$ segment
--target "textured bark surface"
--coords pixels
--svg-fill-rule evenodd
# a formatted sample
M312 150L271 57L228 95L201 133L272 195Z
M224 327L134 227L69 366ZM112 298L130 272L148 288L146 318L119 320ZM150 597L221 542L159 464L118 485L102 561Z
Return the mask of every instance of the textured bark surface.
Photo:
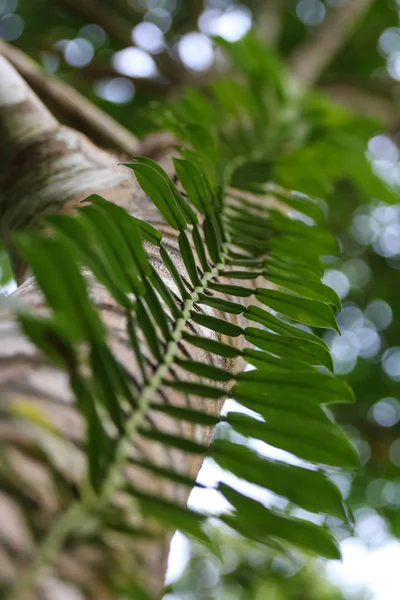
M85 434L84 423L75 407L67 376L46 361L39 351L27 341L14 321L11 312L3 310L0 316L0 439L4 449L4 468L0 468L0 588L24 579L24 571L37 558L37 547L49 531L57 526L57 521L76 501L77 487L82 477L84 462L81 447ZM11 248L10 234L17 229L35 226L43 213L70 212L90 193L99 193L159 228L164 236L164 243L183 277L185 272L177 247L177 234L162 222L157 211L140 190L129 169L117 165L118 158L97 148L84 136L57 123L3 58L0 63L0 157L0 231L5 243ZM9 598L56 598L62 593L74 600L83 592L85 597L98 600L109 597L104 584L115 569L136 574L151 592L160 593L163 584L171 532L155 529L156 540L128 542L112 539L112 553L72 539L52 556L46 568L37 568L38 586L32 596L20 582L16 593L10 592ZM140 390L144 382L132 353L126 329L126 312L88 275L87 279L93 299L106 326L109 342L116 356L129 372L133 388ZM203 457L169 449L138 434L132 442L132 455L195 478ZM190 491L187 487L153 475L136 466L124 470L124 477L134 481L135 487L184 504ZM204 443L210 440L211 428L177 422L156 411L148 411L143 426L155 426L163 431ZM221 402L209 401L159 388L152 401L210 410L214 414L220 412ZM27 279L11 299L38 313L46 313L46 307L33 279ZM212 362L231 370L236 366L232 361L218 359L181 341L178 355L205 362ZM177 290L157 255L151 257L154 266L175 295ZM20 282L25 278L25 269L15 254L10 252ZM157 366L149 351L145 351L146 371L150 375ZM188 333L206 334L199 325L188 323ZM139 529L143 524L132 506L130 517ZM219 316L215 310L196 306L196 310ZM49 457L51 468L47 468L41 459L43 452ZM38 418L46 424L45 428L36 426ZM163 165L170 170L172 164L164 159ZM62 440L54 435L53 428L62 434ZM31 423L26 417L27 412L35 417ZM177 367L172 374L179 379L180 373ZM218 339L208 329L206 335ZM24 519L29 515L29 527ZM14 498L21 498L21 506Z

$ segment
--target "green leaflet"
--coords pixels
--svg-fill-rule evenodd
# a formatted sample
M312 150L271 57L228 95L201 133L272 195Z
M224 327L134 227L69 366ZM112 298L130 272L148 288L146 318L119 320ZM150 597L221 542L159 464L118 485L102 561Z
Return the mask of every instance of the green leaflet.
M183 302L188 298L189 298L189 294L187 290L180 274L169 254L162 244L160 247L160 255L172 278L178 289Z
M236 515L223 518L224 522L240 532L255 540L262 542L274 537L329 559L339 559L341 555L337 544L332 535L327 528L319 526L313 523L292 517L282 516L266 508L259 502L247 497L221 482L218 487L225 497L236 509Z
M141 232L145 232L148 236L151 232L151 237L161 240L161 236L158 231L148 224L138 219L132 218L125 209L113 203L107 201L100 196L96 195L91 195L85 200L99 208L104 215L112 220L112 223L116 225L119 229L119 233L121 234L126 245L123 249L129 248L131 261L136 264L139 271L144 275L148 275L150 271L150 267L147 254L143 248ZM136 225L140 222L140 230Z
M143 239L147 240L150 243L155 246L159 246L162 240L162 236L158 230L148 223L131 215L130 217L137 225L140 228Z
M318 300L332 305L341 311L341 302L336 292L331 288L318 281L295 277L291 277L285 274L275 275L267 270L265 274L266 278L271 282L299 295L306 298Z
M194 255L188 239L184 231L182 231L179 236L178 241L182 259L189 277L194 287L201 286L201 282L197 271L197 267Z
M215 439L212 445L210 454L220 467L228 470L238 477L270 490L303 508L312 512L329 514L345 520L347 518L344 510L343 501L339 491L336 487L322 472L288 464L267 458L245 446L222 439Z
M171 190L172 193L179 208L185 217L187 223L190 224L195 225L198 221L197 215L185 201L177 188L174 183L167 174L157 162L149 158L145 157L141 157L135 156L134 159L141 164L145 164L151 167L156 170L159 175L165 180Z
M317 327L333 329L335 331L339 332L334 313L331 307L319 301L288 294L278 291L258 288L256 291L256 298L261 302L273 310L286 316L298 322Z
M338 252L338 242L330 233L316 226L309 226L298 220L291 219L276 210L269 210L269 224L274 230L285 234L289 234L295 238L301 243L307 241L307 245L315 251L317 255L327 254L336 255Z
M282 358L298 360L310 365L322 365L327 367L328 369L333 370L333 366L331 357L328 351L320 345L310 341L289 336L279 335L265 331L259 328L248 327L245 331L245 339L252 344L259 348Z
M273 392L277 396L283 394L287 397L289 394L297 392L300 399L304 394L310 399L314 400L320 403L351 402L355 400L353 392L347 383L343 380L328 374L317 372L312 374L306 373L300 373L292 372L290 379L283 373L277 373L265 372L261 370L254 370L238 375L238 383L234 390L243 389L259 390L262 395L267 390L268 395Z
M292 371L294 370L299 371L310 370L314 373L314 368L302 360L294 359L278 358L267 352L245 348L243 351L243 356L248 363L259 369L266 369L274 371Z
M356 452L341 429L330 421L320 407L311 403L307 406L303 406L297 410L296 402L289 402L278 404L271 409L267 406L262 412L266 414L267 422L263 422L243 414L230 412L226 418L227 422L239 433L245 436L252 437L291 453L304 460L318 464L330 465L336 467L353 468L359 466L359 460ZM242 397L237 397L238 400L253 410L260 410L260 405L244 402ZM306 410L308 414L303 414Z
M189 334L185 332L183 336L186 341L197 347L205 350L210 353L227 358L234 358L239 356L243 353L237 348L219 341L208 338L195 335Z
M159 442L167 447L170 446L191 454L198 454L205 455L208 450L208 446L196 443L189 439L173 435L153 429L138 428L138 433L144 437Z
M232 380L235 376L231 372L219 367L205 363L189 360L177 359L176 364L185 370L194 374L211 379L216 381L227 382Z
M142 331L152 353L154 357L157 361L162 361L162 351L154 325L148 314L146 309L141 301L138 300L137 307L137 321Z
M166 526L170 529L178 529L184 533L188 534L204 544L209 544L208 537L201 527L205 520L204 516L157 497L149 495L139 491L132 486L126 486L126 490L137 499L142 509L143 513L149 515Z
M239 326L219 318L207 315L200 314L193 311L191 313L191 317L194 322L202 326L227 336L236 337L240 336L243 332L243 329Z
M167 180L154 168L147 164L137 164L127 165L134 171L137 179L140 186L153 202L169 225L175 229L182 230L187 227L187 223L185 213L177 203L176 199Z
M231 279L252 280L253 280L263 275L263 272L260 271L254 272L243 270L234 270L230 271L228 270L221 273L221 276L226 277Z
M78 405L81 412L84 416L87 424L87 437L86 446L88 467L90 483L96 492L100 491L107 473L108 469L112 462L115 449L115 443L109 438L99 417L94 401L86 383L82 378L74 375L70 379L71 388L76 396Z
M76 255L78 261L86 265L93 273L100 283L105 286L120 305L128 309L132 308L133 304L124 290L126 289L125 277L121 281L119 270L113 270L111 263L108 259L107 254L107 250L104 244L99 244L98 238L94 234L95 229L92 225L76 216L64 215L51 215L46 218L46 222L50 224L52 228L55 232L54 236L58 239L62 238L62 243L68 246L70 256Z
M318 224L324 222L324 214L320 203L317 201L303 194L292 192L286 192L283 188L278 191L274 191L274 195L276 195L278 199L282 199L283 202L295 210L304 214L312 219Z
M168 468L163 467L152 463L148 461L130 458L129 462L143 469L148 470L162 477L166 478L179 484L184 485L192 489L195 487L204 488L204 485L189 477L187 477L179 473Z
M149 280L152 284L171 312L171 314L174 319L178 319L181 315L180 309L178 308L170 290L155 269L152 267L150 276Z
M164 309L160 302L158 297L152 286L146 278L145 284L146 294L144 297L144 301L147 305L151 314L161 331L165 341L169 340L171 334L167 318L165 314Z
M89 225L95 227L95 235L99 244L102 245L104 251L110 263L110 269L118 273L121 281L125 281L124 291L139 294L143 294L143 286L140 280L140 271L132 254L130 245L126 241L125 237L121 233L120 227L110 219L110 216L105 213L99 205L95 204L91 204L80 209L80 215ZM148 269L148 262L139 254L138 259L142 265L144 259L146 266L142 268ZM138 229L134 226L133 232L141 242L141 237Z
M191 394L205 398L217 400L226 396L226 392L224 389L212 387L212 386L203 384L186 381L173 381L165 380L164 383L166 386L176 390L185 394Z
M208 285L210 289L224 294L239 297L249 297L255 293L255 290L243 286L239 286L226 284L221 284L212 282Z
M205 218L203 225L203 230L207 248L211 259L216 265L219 261L220 257L221 242L217 226L213 217L214 216Z
M33 232L26 233L22 232L15 236L14 243L19 252L29 263L32 270L49 306L55 313L56 319L74 341L92 340L101 343L105 335L104 327L94 306L89 299L86 283L75 262L70 259L66 248L52 239L42 237L39 233ZM62 273L63 277L58 276Z
M174 158L173 161L177 176L189 198L199 212L210 216L212 213L212 208L210 198L210 188L205 175L196 164L188 160Z
M220 311L228 313L237 315L243 313L245 309L243 305L220 298L214 296L210 296L203 294L200 298L198 304L202 305L206 305L214 308Z
M152 410L160 412L180 420L204 426L215 427L220 422L219 418L211 414L197 410L169 405L162 405L153 403L151 406Z
M192 236L193 242L196 252L198 258L203 271L206 271L210 269L210 266L206 255L206 251L200 234L198 229L195 225L192 231Z
M287 335L300 338L320 345L325 349L327 354L329 354L329 350L325 342L315 335L304 330L289 324L279 319L275 315L256 306L249 306L244 313L244 317L250 320L259 323L268 329L282 335Z

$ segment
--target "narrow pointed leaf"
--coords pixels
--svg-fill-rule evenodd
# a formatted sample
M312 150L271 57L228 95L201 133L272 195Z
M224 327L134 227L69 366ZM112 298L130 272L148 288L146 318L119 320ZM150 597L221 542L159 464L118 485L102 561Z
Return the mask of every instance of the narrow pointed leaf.
M332 329L339 332L334 313L331 307L319 301L288 294L275 290L270 290L258 288L256 292L256 298L261 302L270 308L294 320L311 326Z
M269 420L265 423L243 414L230 412L226 418L227 422L239 433L262 441L277 448L284 450L302 459L313 463L348 468L359 468L359 459L356 452L341 429L328 420L322 421L317 420L318 416L324 418L320 415L314 414L315 419L306 417L297 412L293 413L278 407L268 413ZM314 412L322 410L315 405L307 409L312 408ZM252 409L257 410L253 404Z
M247 497L221 482L218 487L225 497L236 509L236 519L230 517L224 521L234 526L234 520L238 525L238 530L244 532L250 537L261 542L270 537L274 537L326 558L331 559L337 559L341 558L339 547L328 529L310 522L295 518L280 515L266 508L259 502Z
M227 394L224 389L218 388L212 386L193 382L183 381L171 381L165 380L164 382L167 387L174 389L182 393L186 394L190 394L206 398L213 399L217 400L223 397Z
M212 282L209 284L209 288L215 291L220 292L224 294L229 295L240 297L249 297L253 295L256 290L242 286L238 286L226 284L221 284Z
M179 236L178 241L182 259L184 263L187 272L190 280L192 283L193 287L201 286L201 282L197 271L197 267L193 252L188 239L185 232L181 232Z
M309 365L322 365L327 367L328 369L333 370L333 366L331 357L328 351L320 345L310 341L299 338L275 334L258 328L248 327L245 331L245 337L248 342L263 350L281 358L292 359L304 362Z
M232 380L235 376L230 372L220 367L216 367L216 366L205 363L189 360L177 359L176 362L180 367L187 371L197 375L201 377L209 378L215 381L227 382Z
M214 331L231 337L238 337L243 333L243 329L239 326L219 318L207 315L199 314L192 310L191 315L192 320L198 324Z
M193 345L206 351L213 354L227 358L234 358L239 356L243 353L237 348L219 341L204 337L189 334L185 332L183 336L185 340Z
M185 217L177 203L169 184L159 172L151 166L139 163L135 164L127 165L134 171L139 184L143 190L155 205L169 225L175 229L181 230L185 229L187 225Z
M346 520L346 514L344 510L343 501L338 488L320 471L312 470L267 458L245 446L233 443L228 440L216 438L211 446L210 455L221 468L229 470L235 475L251 483L264 487L298 505L306 510L317 513L325 513Z
M244 386L254 386L253 389L259 388L261 394L268 393L276 393L283 394L287 396L291 393L295 394L304 395L320 403L331 403L340 402L351 403L355 400L353 392L348 384L344 380L334 376L319 372L307 373L292 373L290 379L283 373L273 373L268 371L258 370L254 370L239 374L237 387Z

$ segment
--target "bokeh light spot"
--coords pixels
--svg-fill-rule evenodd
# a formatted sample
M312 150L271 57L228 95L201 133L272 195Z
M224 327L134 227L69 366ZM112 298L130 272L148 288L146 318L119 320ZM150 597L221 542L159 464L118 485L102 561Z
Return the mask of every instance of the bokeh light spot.
M369 413L371 418L379 425L383 427L392 427L399 422L400 418L400 404L396 399L391 397L387 397L380 400L372 406Z
M395 466L400 467L400 439L396 439L391 445L389 451L389 457L391 461Z
M112 61L116 71L123 75L141 78L150 78L156 76L158 72L154 60L148 53L141 49L134 47L128 47L114 54Z
M94 54L94 49L92 43L86 39L82 38L77 38L70 41L65 45L64 52L64 57L66 61L69 65L74 67L79 68L83 67L90 63L93 58Z
M298 17L305 25L309 26L313 26L317 25L321 23L325 17L326 13L326 9L323 3L319 0L300 0L297 4L296 9L296 13Z
M348 294L350 290L350 283L348 278L345 274L338 270L334 269L330 269L326 271L322 280L324 284L330 287L335 290L338 295L341 299L345 298Z
M15 41L20 37L23 32L24 28L24 22L22 18L18 15L12 14L7 14L0 19L0 38L1 38L7 41Z
M118 104L125 104L133 99L135 92L135 87L131 81L122 77L117 77L119 78L105 79L101 80L95 83L94 86L95 91L98 96L110 102Z
M165 48L164 39L164 34L158 26L150 22L141 22L133 29L132 36L133 41L142 49L151 53L159 53Z
M365 310L365 315L368 319L374 323L378 331L386 329L391 324L393 316L392 310L388 303L383 300L376 299L370 302L367 306Z
M91 42L92 45L96 48L100 48L106 43L107 39L107 35L103 28L96 24L87 24L80 29L78 37L84 38Z
M385 372L389 377L396 381L400 381L400 347L392 347L385 351L382 358L382 365Z
M184 35L178 43L178 49L179 57L187 68L196 71L203 71L210 68L214 60L214 51L210 39L202 33L193 32Z

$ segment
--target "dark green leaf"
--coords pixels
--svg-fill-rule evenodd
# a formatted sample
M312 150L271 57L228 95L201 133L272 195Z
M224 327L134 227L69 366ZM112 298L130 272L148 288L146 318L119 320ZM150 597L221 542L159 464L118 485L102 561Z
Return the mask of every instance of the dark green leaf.
M150 280L170 311L173 318L176 319L180 318L181 312L179 308L177 307L175 299L172 295L171 291L164 282L153 266L152 267Z
M182 407L164 404L162 405L153 403L151 406L152 409L163 413L172 417L180 421L185 421L204 426L215 426L220 422L219 418L211 414L204 412Z
M270 282L283 287L297 294L306 298L313 299L328 303L335 306L337 309L341 310L341 302L339 297L335 291L331 288L318 281L288 276L284 274L279 275L275 275L267 271L266 273L266 277Z
M259 502L247 497L221 482L218 487L225 497L236 509L236 519L229 517L223 521L254 539L260 541L274 537L329 559L337 559L341 558L340 550L332 535L327 528L319 526L313 523L292 517L282 516L266 508Z
M284 370L285 371L300 371L309 370L314 371L314 368L302 360L281 358L272 355L268 352L246 348L243 351L243 356L248 363L259 369L266 369L274 371Z
M329 350L325 342L315 335L295 326L289 324L279 319L275 315L256 306L249 306L246 310L243 316L252 321L259 323L268 329L282 335L290 335L288 336L296 337L316 343L320 345L329 353Z
M194 322L202 326L224 335L232 337L237 337L241 335L244 331L241 327L235 324L229 322L222 319L207 315L200 314L193 311L191 313L191 317Z
M202 294L197 304L210 306L220 311L228 313L237 315L243 313L245 307L241 304L229 301L222 298Z
M216 366L205 363L189 360L177 359L175 362L182 368L187 371L197 375L217 381L227 382L231 380L235 377L232 373L220 367L216 367Z
M185 229L187 225L185 216L180 207L177 203L168 181L152 166L138 163L127 165L134 171L139 184L143 190L155 205L170 226L176 229L181 230Z
M226 284L221 284L212 282L209 284L209 288L215 291L228 295L239 297L249 297L254 294L255 290L242 286L238 286Z
M189 439L162 432L154 429L149 429L139 428L139 432L142 436L162 444L163 445L173 447L192 454L205 454L208 450L208 446L200 444Z
M218 388L212 386L193 382L185 381L172 381L164 380L165 385L182 393L190 395L190 394L206 398L213 399L217 400L223 397L227 394L224 389Z
M237 357L241 355L241 351L237 348L219 341L207 338L189 334L185 332L182 337L188 342L195 346L204 350L212 354L215 354L227 358L233 358Z
M338 489L322 472L288 464L267 458L245 446L233 443L224 439L215 439L211 447L210 455L222 469L226 469L245 480L270 490L309 511L317 513L325 513L346 520L346 514L344 510L342 498Z
M184 301L189 298L189 294L187 290L180 274L173 261L167 251L162 244L160 247L160 254L162 259L170 274L178 289L182 299Z
M194 288L201 286L201 282L197 271L197 267L193 252L188 239L185 232L181 232L179 236L178 241L182 259L189 277L192 283Z
M192 237L195 249L203 271L210 271L210 266L206 254L205 248L198 228L194 225L192 232Z
M139 491L131 486L127 486L127 490L131 494L135 496L141 506L143 513L152 517L161 523L169 529L174 530L178 529L184 533L191 535L203 543L209 544L209 540L207 536L201 528L205 521L205 517L199 514L157 497L149 495Z
M271 290L258 288L256 291L256 298L262 303L274 310L298 322L312 326L332 329L339 332L334 313L331 307L321 302L285 293L275 290Z
M137 321L142 331L150 349L155 359L161 363L163 355L162 351L155 328L144 306L140 300L138 300L137 305Z
M298 360L310 365L322 365L327 367L328 369L333 370L333 366L331 357L328 351L320 345L310 341L289 336L279 335L257 328L250 327L245 329L245 337L247 341L265 351L273 354L282 358Z
M307 461L329 465L336 467L353 468L359 466L359 460L356 452L341 429L329 421L322 409L317 404L311 403L296 410L295 402L277 403L274 408L264 410L268 421L265 423L243 414L230 412L227 416L227 422L240 434L258 439L266 443L291 453ZM258 410L253 403L247 407ZM303 411L307 411L309 416Z
M209 186L207 182L204 174L196 164L190 161L181 159L174 158L173 160L177 176L181 183L190 200L199 212L210 215L212 208L210 198Z
M293 372L289 379L285 373L273 373L269 371L256 370L252 370L238 375L238 383L235 387L235 393L243 386L246 388L258 389L262 395L268 390L266 393L285 394L287 398L291 394L295 395L297 393L299 397L305 396L319 403L354 402L354 393L345 381L335 376L319 372L307 373L299 373Z

